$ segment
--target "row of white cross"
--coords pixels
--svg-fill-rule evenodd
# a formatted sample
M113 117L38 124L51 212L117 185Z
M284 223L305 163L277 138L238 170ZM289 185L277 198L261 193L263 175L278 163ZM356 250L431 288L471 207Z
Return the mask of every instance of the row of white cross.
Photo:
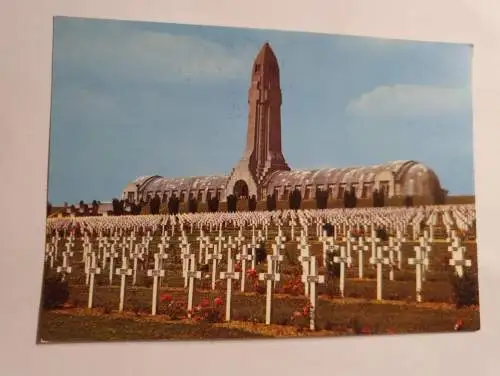
M316 235L321 236L321 226L325 223L330 223L335 229L335 233L345 237L348 231L369 233L372 227L384 227L390 232L401 231L405 233L407 229L411 227L411 238L416 241L422 232L421 224L423 220L429 228L430 238L434 240L434 232L440 217L449 237L453 227L457 227L460 231L467 232L472 229L475 218L475 209L473 205L462 205L460 206L434 206L429 209L417 208L360 208L348 210L335 209L321 210L314 210L261 212L215 213L203 213L189 214L105 217L48 218L47 227L48 231L58 230L65 233L76 227L83 231L89 231L95 234L120 228L120 232L124 230L154 230L158 228L169 232L172 237L176 231L194 231L204 229L210 232L220 229L227 229L231 227L258 227L267 237L268 229L272 227L288 225L291 230L290 238L294 239L296 228L302 228L307 236L310 227L316 228Z
M110 237L111 243L101 235L97 238L99 245L97 254L92 249L92 244L87 236L83 237L86 280L89 287L88 306L92 308L95 276L106 269L106 260L109 259L109 278L111 284L113 275L121 276L119 310L123 310L125 291L125 281L127 276L133 276L133 284L135 284L137 269L137 260L149 255L149 243L152 239L149 233L144 236L141 244L134 244L136 237L133 232L128 238L117 235ZM252 268L255 269L255 250L257 245L256 238L263 240L260 230L257 238L253 232L251 245L245 244L241 229L238 236L225 242L221 230L215 239L216 243L210 243L210 238L201 231L197 239L199 243L198 263L212 261L212 289L215 289L217 263L222 260L222 249L227 249L227 270L220 273L220 279L227 279L226 320L230 320L232 288L232 280L241 280L241 292L245 287L245 271L246 261L252 262ZM334 238L323 235L320 240L324 243L324 254L340 251L340 255L333 257L333 262L340 264L340 292L344 295L345 277L345 266L352 265L351 251L358 251L360 275L362 279L363 253L371 248L364 241L370 242L372 253L369 262L377 268L377 299L382 300L382 265L391 265L390 279L394 279L394 253L398 254L397 260L401 268L401 246L405 239L399 232L395 238L390 237L388 247L376 246L379 241L372 230L372 236L366 239L360 238L357 243L349 236L343 239L347 246L336 246ZM300 253L298 258L302 265L302 280L305 286L305 295L309 296L311 305L311 328L314 324L314 308L316 304L316 283L324 283L324 277L317 274L316 258L310 254L306 236L303 232L297 239ZM278 228L278 233L272 246L273 254L267 256L267 273L259 273L259 279L266 282L266 323L270 325L272 302L272 295L275 285L280 280L279 265L284 259L280 253L285 247L286 238ZM180 243L183 274L188 292L188 311L192 310L194 287L194 279L201 279L201 272L196 269L197 260L184 232L179 239ZM154 254L154 268L147 271L147 276L154 278L153 285L152 315L156 314L157 308L159 285L165 276L162 262L168 258L169 237L164 234L158 247L159 251ZM431 248L425 233L420 239L420 245L414 247L415 257L407 260L409 264L416 266L416 283L417 301L421 301L421 289L429 263L427 258ZM453 253L449 264L454 266L460 276L463 272L463 267L472 265L470 261L464 259L465 248L461 246L459 238L453 233L449 250ZM71 273L69 258L73 256L74 236L69 236L66 243L66 251L62 253L63 261L61 266L57 267L58 272ZM242 263L242 273L235 272L232 255L234 249L241 249L235 258ZM122 266L114 270L113 262L118 256L115 246L122 246ZM54 244L58 241L53 239L48 245L48 256L54 252ZM133 260L133 269L128 266L129 259ZM103 260L101 267L97 266L97 259ZM389 257L383 257L383 251L388 251ZM53 256L49 262L53 268ZM130 251L127 258L126 249ZM248 252L249 245L252 251Z

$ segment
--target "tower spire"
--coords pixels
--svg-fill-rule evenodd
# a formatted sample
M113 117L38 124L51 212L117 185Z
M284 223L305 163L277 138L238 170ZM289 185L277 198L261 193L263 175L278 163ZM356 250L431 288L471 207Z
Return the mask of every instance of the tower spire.
M274 52L269 43L265 42L256 56L252 67L250 87L248 93L248 119L246 145L243 156L234 170L228 184L229 189L233 183L232 175L242 175L245 169L253 182L254 189L249 190L253 191L262 186L268 177L274 172L280 170L290 170L282 153L281 132L281 111L282 95L280 85L280 74L278 61ZM261 191L254 193L260 198Z

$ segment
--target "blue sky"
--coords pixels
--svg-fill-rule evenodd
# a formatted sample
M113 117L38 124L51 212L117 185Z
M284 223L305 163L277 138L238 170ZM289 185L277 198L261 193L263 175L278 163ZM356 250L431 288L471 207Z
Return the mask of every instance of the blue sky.
M291 168L340 167L381 163L401 159L419 160L436 171L443 187L453 194L470 194L474 192L473 169L471 73L472 47L467 45L390 40L372 38L263 30L56 17L54 21L54 49L49 167L49 201L55 203L99 200L106 201L119 196L126 184L139 176L157 174L170 177L228 174L241 156L245 143L247 116L247 97L253 60L265 41L270 43L279 60L283 95L282 116L282 134L283 152Z

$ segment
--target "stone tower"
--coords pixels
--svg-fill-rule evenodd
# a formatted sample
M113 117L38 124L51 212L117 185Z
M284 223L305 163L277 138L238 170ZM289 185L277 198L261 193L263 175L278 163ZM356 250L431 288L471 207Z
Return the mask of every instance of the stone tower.
M252 67L251 82L248 94L248 120L246 146L242 157L230 175L226 189L227 195L232 193L238 196L249 196L256 195L259 200L263 196L262 188L271 174L277 170L291 170L282 154L281 131L281 107L282 99L278 61L269 43L265 43L259 52Z

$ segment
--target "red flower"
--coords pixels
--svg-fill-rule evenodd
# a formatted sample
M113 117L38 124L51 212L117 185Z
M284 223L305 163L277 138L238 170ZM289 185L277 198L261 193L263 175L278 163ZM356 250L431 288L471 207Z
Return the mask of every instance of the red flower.
M370 328L366 327L363 327L361 330L361 334L371 334L371 332Z
M313 307L309 305L305 306L303 309L303 313L302 311L303 316L308 316L310 313L310 309Z
M173 297L169 294L163 294L160 299L163 302L168 302L172 301Z
M257 276L257 273L255 269L250 269L247 271L247 275L249 278L253 278Z
M216 297L214 300L214 305L223 305L223 303L224 303L222 298L220 297Z
M463 321L459 319L456 323L454 327L455 332L456 331L460 331L462 329L463 325Z

